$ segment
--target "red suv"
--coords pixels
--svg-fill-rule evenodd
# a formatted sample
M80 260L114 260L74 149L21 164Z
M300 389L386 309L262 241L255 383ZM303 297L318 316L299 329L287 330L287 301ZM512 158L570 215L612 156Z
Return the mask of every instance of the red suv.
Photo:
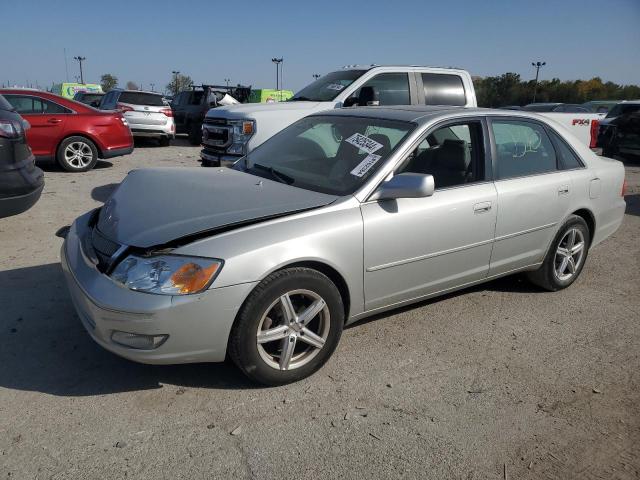
M97 110L87 105L46 92L21 89L0 89L0 93L31 126L27 133L27 140L37 160L55 160L67 171L80 172L92 169L99 158L106 159L131 153L134 147L131 132L126 120L120 112Z

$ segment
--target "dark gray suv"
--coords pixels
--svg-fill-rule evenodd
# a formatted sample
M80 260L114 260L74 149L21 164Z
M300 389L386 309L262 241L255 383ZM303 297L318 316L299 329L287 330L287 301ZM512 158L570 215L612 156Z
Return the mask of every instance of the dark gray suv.
M25 128L29 128L29 124L18 114L2 95L0 95L0 218L18 214L27 210L37 202L44 186L44 176L42 171L35 166L35 158L26 140Z

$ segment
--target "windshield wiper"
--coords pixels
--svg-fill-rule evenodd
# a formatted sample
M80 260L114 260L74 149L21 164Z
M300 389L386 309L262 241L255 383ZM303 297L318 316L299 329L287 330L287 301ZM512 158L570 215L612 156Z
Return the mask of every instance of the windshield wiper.
M282 173L270 166L265 166L257 163L253 164L253 168L259 169L268 172L272 178L276 179L278 182L283 183L290 185L294 182L294 178Z

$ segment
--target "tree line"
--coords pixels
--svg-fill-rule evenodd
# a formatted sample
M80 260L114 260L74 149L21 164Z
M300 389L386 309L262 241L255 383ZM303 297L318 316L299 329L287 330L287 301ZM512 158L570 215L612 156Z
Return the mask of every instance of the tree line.
M175 94L193 84L192 80L189 76L178 74L172 78L172 80L165 87L166 91ZM115 75L107 73L101 76L101 85L102 89L105 93L118 86L118 79ZM128 81L126 84L126 89L131 90L140 90L139 86L134 81Z
M582 103L593 100L623 100L640 99L640 86L634 85L620 85L610 81L604 82L598 76L588 80L561 81L557 78L539 81L536 90L536 102ZM506 73L499 76L483 77L474 77L473 81L479 106L484 107L522 106L532 102L534 93L535 80L523 81L518 73Z

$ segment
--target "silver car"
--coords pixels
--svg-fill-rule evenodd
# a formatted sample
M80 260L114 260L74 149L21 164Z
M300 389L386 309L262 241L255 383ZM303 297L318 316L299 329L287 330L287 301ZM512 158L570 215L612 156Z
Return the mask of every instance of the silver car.
M263 384L278 385L304 378L320 368L336 348L343 326L377 313L524 270L535 284L551 292L568 287L581 275L589 250L617 230L624 216L624 169L619 161L598 157L556 123L532 113L460 108L346 108L304 117L266 142L231 168L140 169L131 172L102 208L85 214L74 222L61 249L62 263L74 303L83 325L98 344L123 357L145 363L219 362L228 355L246 375Z
M100 109L107 110L120 110L128 121L133 137L149 137L157 139L162 146L168 146L171 139L175 138L175 124L172 110L160 93L132 90L112 89L104 96L100 103Z

